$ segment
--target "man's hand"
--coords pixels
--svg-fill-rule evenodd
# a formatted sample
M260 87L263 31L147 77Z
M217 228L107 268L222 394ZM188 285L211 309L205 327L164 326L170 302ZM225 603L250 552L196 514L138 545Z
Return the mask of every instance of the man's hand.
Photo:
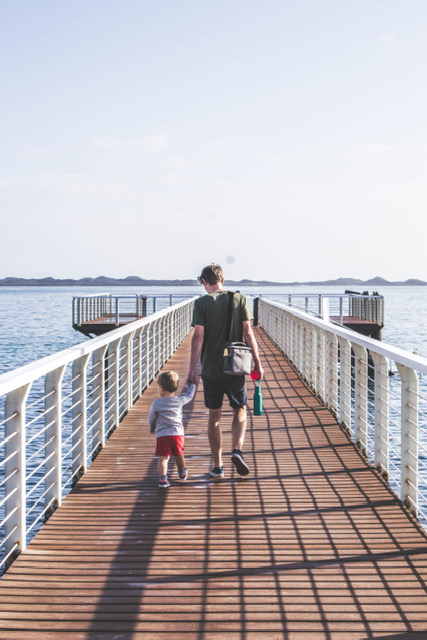
M264 379L265 372L262 366L259 362L257 364L255 361L254 365L254 369L260 374L260 378L261 380Z
M191 350L189 372L188 371L187 381L190 383L196 384L196 376L195 372L196 366L198 362L202 348L204 337L204 327L200 325L196 325L193 334L191 342Z

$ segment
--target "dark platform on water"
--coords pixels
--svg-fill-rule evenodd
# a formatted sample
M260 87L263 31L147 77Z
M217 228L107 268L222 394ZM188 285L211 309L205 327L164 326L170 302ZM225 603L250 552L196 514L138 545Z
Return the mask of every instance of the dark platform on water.
M143 317L132 313L127 314L122 312L117 319L115 314L107 314L94 319L77 324L73 323L73 328L88 336L98 336L134 321L139 320Z
M357 317L348 316L343 318L342 326L353 330L363 335L379 340L381 340L382 331L383 325L368 320L364 320ZM330 320L339 324L341 324L339 317L331 317Z

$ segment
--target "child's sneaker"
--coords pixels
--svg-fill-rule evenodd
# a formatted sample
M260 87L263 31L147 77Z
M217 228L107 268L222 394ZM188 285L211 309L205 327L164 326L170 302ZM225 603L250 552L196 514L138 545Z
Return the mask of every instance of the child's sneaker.
M179 476L180 480L185 481L187 479L188 473L187 469L182 470L184 471L179 472Z
M164 477L159 479L159 483L158 484L159 488L166 488L170 487L170 483L167 477Z
M224 477L224 468L222 467L214 467L210 470L209 474L211 477L216 478L220 478Z
M238 474L243 476L249 474L250 470L249 467L245 461L242 453L239 449L234 449L232 453L231 459L236 468Z

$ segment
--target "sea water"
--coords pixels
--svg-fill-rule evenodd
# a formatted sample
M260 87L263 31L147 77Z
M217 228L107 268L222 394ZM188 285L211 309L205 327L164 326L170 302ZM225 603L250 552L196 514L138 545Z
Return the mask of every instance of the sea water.
M85 287L0 287L0 374L11 370L43 357L87 340L85 336L72 328L72 296L81 296L104 292L99 288ZM385 297L385 324L382 337L384 342L427 357L427 287L386 286L378 292ZM323 287L306 286L270 287L242 287L238 290L251 295L260 293L267 299L269 293L274 295L273 300L278 301L277 293L283 293L284 300L290 294L302 293L307 294L344 294L343 288L335 286ZM110 293L114 295L143 294L149 297L173 294L179 296L187 293L189 297L205 292L199 285L194 287L148 287L143 290L139 287L115 287Z

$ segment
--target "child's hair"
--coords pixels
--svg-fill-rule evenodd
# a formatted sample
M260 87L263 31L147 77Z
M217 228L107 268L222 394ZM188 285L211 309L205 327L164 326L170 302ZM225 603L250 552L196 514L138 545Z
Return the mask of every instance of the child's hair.
M157 384L161 386L168 392L173 393L177 390L179 382L179 378L178 374L174 371L165 371L158 376L157 380Z

